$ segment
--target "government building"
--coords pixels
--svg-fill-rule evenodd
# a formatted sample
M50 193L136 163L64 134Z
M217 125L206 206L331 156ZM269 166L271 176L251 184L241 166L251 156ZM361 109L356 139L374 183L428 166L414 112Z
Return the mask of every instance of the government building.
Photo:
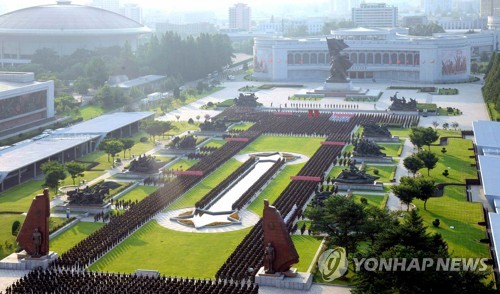
M490 53L495 49L496 31L491 31L469 34L462 33L458 34L449 33L437 34L431 37L408 36L408 29L402 28L356 28L332 31L330 38L343 39L349 47L343 51L354 65L349 71L350 79L390 80L425 83L460 82L470 80L470 60L479 59L481 53L485 51ZM287 38L255 38L254 47L254 78L271 81L323 81L329 76L330 60L325 36L321 38L295 39Z
M139 39L142 35L151 33L150 29L135 21L119 14L106 10L94 7L78 5L74 5L69 1L57 1L56 4L37 6L18 10L0 16L0 65L29 63L33 54L39 49L48 48L55 50L60 55L69 55L78 49L85 49L90 50L115 46L123 46L127 41L133 49L138 45Z

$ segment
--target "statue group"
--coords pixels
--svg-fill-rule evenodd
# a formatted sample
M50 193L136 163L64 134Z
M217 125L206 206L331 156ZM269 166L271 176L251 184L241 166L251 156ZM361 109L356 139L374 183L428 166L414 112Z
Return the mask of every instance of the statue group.
M362 139L360 140L355 142L354 145L355 146L353 154L354 156L365 157L384 157L387 155L386 154L380 151L385 149L385 148L378 145L372 141L366 140L367 139Z
M388 108L392 111L417 111L417 100L410 98L408 102L404 96L401 99L397 97L398 92L396 92L390 99L392 102L391 106Z
M363 137L376 138L392 138L392 135L386 126L379 125L373 122L369 122L371 123L364 124L363 127Z
M99 205L104 203L104 199L106 195L109 195L110 191L109 187L101 186L101 184L98 184L92 187L88 187L88 186L83 189L78 188L74 190L67 192L68 198L71 205Z
M351 68L353 64L346 55L342 54L341 51L349 47L349 46L345 44L343 40L331 38L327 38L327 43L329 51L330 59L330 76L327 80L327 82L334 83L343 83L348 82L348 75L347 71Z
M380 177L373 176L368 174L367 175L365 171L361 171L356 167L354 163L350 163L349 169L344 169L334 181L334 182L338 183L347 184L373 184L375 180L376 180Z

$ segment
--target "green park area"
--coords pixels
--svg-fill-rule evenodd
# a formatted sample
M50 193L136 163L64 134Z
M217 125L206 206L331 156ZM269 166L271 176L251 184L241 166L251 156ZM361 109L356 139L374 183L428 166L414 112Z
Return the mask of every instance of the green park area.
M187 159L183 158L178 160L167 168L167 169L172 170L186 170L195 165L198 161L199 160Z
M209 147L215 147L219 148L223 146L226 142L225 140L221 140L213 139L211 140L204 146Z
M300 272L307 272L320 246L322 241L322 237L315 237L303 235L292 235L292 240L297 251L299 255L299 263L292 266Z
M70 249L82 240L105 225L100 222L93 223L87 222L80 222L50 241L50 250L56 252L60 255L64 253Z
M139 269L159 270L162 275L204 278L214 278L217 271L223 264L238 245L249 232L251 228L225 233L188 233L171 230L163 227L155 221L151 221L111 251L89 268L90 271L132 273Z
M25 218L25 215L19 214L8 214L2 213L0 216L0 260L12 253L15 249L16 236L12 235L12 224L16 221L23 222Z
M401 154L403 148L403 144L401 143L397 144L399 143L393 144L395 143L378 143L376 144L380 146L385 148L380 151L384 153L388 156L395 157L399 157Z
M244 122L236 124L230 129L245 130L247 130L251 128L251 127L255 124L250 122L248 123L242 123Z
M377 165L367 164L365 170L367 174L373 175L378 177L380 178L375 181L379 182L388 183L393 182L393 180L395 176L396 169L396 165Z
M45 182L36 180L32 180L25 183L12 188L0 193L0 212L18 212L20 213L27 212L32 202L33 198L37 195L42 193L43 189L42 184Z
M388 196L387 194L374 195L370 194L358 194L356 193L352 196L355 203L362 203L362 198L366 199L367 201L367 205L369 205L382 209L386 208L385 207L387 202Z
M142 200L152 193L159 189L159 187L155 186L141 186L141 185L136 187L119 198L119 200L126 201L140 201Z
M241 151L240 150L240 154L252 153L257 152L292 152L302 154L308 156L312 156L320 146L320 143L325 140L321 137L303 138L305 137L275 136L267 136L263 135L265 136L260 136L253 142L248 146Z

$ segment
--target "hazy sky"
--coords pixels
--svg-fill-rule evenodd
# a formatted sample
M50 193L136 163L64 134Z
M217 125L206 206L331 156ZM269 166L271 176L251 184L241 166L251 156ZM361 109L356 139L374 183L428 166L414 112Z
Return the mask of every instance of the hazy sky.
M166 0L122 0L121 3L136 3L145 8L156 8L169 11L174 10L212 10L219 13L222 10L227 11L228 7L236 3L241 2L260 9L266 9L264 8L272 2L272 6L281 5L286 6L286 5L303 3L324 3L328 0L252 0L248 1L222 0L211 1L203 0L186 0L182 1ZM56 2L56 0L17 0L13 1L4 1L7 3L0 3L7 10L15 10L21 8L32 6L48 4L52 4ZM92 2L91 0L73 0L72 4L88 4Z

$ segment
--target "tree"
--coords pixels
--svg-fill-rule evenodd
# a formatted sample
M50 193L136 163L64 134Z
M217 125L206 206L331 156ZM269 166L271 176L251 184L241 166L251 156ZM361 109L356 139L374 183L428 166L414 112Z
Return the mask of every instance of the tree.
M66 163L66 169L67 171L70 175L73 181L74 186L75 184L75 179L78 177L83 177L83 174L85 170L85 166L81 163L75 161L71 161L71 162Z
M131 149L135 144L135 143L134 139L130 138L123 138L119 140L122 142L123 146L124 155L123 156L125 159L125 151L128 150L129 150L129 154L130 156Z
M367 214L362 205L356 203L351 199L349 199L344 196L332 196L324 201L324 206L312 206L307 208L304 215L312 221L310 229L315 232L328 234L327 241L329 244L333 244L344 247L346 251L346 256L350 253L354 253L359 243L364 237L364 225L367 219Z
M419 148L420 148L424 145L428 146L430 151L430 145L434 142L439 139L439 135L438 135L437 131L430 127L426 128L420 127L415 127L417 128L412 128L410 134L409 133L410 140L413 144Z
M122 142L116 139L107 139L109 140L102 141L99 146L99 149L105 151L108 155L108 163L110 154L112 158L114 163L114 157L115 157L117 153L121 152L124 148L124 146Z
M411 172L412 172L414 178L418 170L419 170L424 167L424 165L423 161L414 154L414 155L407 157L403 160L403 164L405 168Z
M443 123L442 127L444 130L448 130L449 128L449 123Z
M198 122L199 122L199 121L201 117L200 115L196 115L196 118Z
M437 188L436 188L434 180L427 178L425 178L421 177L416 180L416 184L418 189L418 193L416 196L416 198L421 200L424 201L424 210L426 210L426 204L428 199L435 195L436 191Z
M410 133L409 136L411 143L419 149L424 145L422 130L422 128L412 128Z
M408 211L413 200L416 196L418 192L418 188L414 185L414 181L409 181L413 178L406 177L402 177L400 180L400 184L391 186L391 189L395 196L399 198L401 202L407 205L407 211Z
M86 75L88 79L94 88L97 88L103 85L106 80L108 79L108 69L107 71L106 63L99 57L94 57L87 63L85 67Z
M180 115L175 115L175 116L177 120L178 123L180 119Z
M459 128L459 123L457 122L453 122L452 121L451 126L454 130L457 130L458 126Z
M43 163L40 167L45 177L45 185L49 187L54 189L56 192L59 185L59 182L65 179L67 175L66 174L65 166L63 164L58 161L50 161Z
M439 158L432 152L427 150L424 150L419 152L415 155L424 163L424 165L428 170L428 177L430 174L430 170L435 168L437 161L438 163Z
M20 229L21 225L20 221L17 220L13 222L11 230L11 234L14 236L18 236L17 235Z
M358 294L363 293L494 293L492 282L486 285L483 281L489 272L461 271L438 272L435 267L429 267L424 270L405 271L401 270L380 270L372 271L362 266L354 273L352 293ZM403 221L398 221L398 224L376 236L374 244L356 255L357 260L372 258L379 260L381 258L396 258L400 261L404 259L408 261L406 265L408 269L410 259L418 259L421 265L424 258L432 259L432 264L437 264L438 259L449 258L448 246L440 234L427 234L427 227L423 225L423 220L415 210L406 215Z
M435 129L439 126L439 123L437 121L433 121L432 124L433 125Z

